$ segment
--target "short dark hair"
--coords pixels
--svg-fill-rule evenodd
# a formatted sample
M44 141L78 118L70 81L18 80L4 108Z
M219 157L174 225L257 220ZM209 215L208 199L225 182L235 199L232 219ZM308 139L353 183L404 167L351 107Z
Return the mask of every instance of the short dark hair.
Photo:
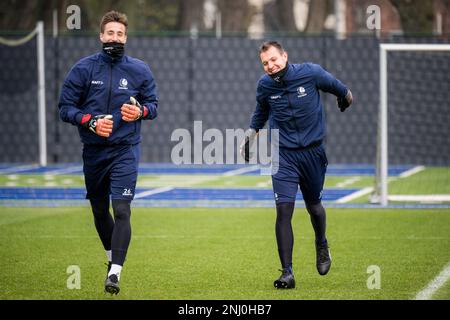
M128 27L128 23L127 16L123 13L122 13L115 11L109 11L101 18L100 29L102 34L104 31L105 25L110 22L117 22L121 23L125 26L125 30L126 32Z
M266 41L260 46L259 53L260 54L267 51L270 47L274 47L278 49L280 53L286 52L282 46L279 42L275 41Z

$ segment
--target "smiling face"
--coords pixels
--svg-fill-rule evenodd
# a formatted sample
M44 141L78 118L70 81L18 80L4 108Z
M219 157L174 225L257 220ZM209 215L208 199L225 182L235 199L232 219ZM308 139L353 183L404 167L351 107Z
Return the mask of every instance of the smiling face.
M126 30L126 26L123 24L119 22L109 22L104 25L104 30L100 34L100 40L102 43L117 42L125 44L127 39Z
M271 45L268 49L260 53L260 58L265 72L270 75L274 74L281 70L285 68L288 60L288 55L286 51L279 50L279 49Z

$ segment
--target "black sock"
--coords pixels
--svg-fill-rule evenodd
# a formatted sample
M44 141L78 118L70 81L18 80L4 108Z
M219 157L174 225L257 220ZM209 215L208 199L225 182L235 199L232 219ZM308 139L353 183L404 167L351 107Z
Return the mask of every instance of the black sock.
M114 221L109 211L109 197L103 199L91 199L90 201L94 218L94 223L98 234L105 250L111 250L111 242L114 226Z
M282 268L292 268L292 255L294 239L293 234L291 221L293 216L294 208L295 203L290 202L288 203L280 203L276 205L277 216L276 221L276 234L279 256L281 262Z
M112 200L112 204L113 208L115 221L114 230L112 236L111 246L112 252L112 264L124 265L125 260L131 237L131 227L130 220L131 212L130 205L131 201L127 200Z
M327 241L325 233L326 231L326 213L324 208L320 202L316 204L310 204L306 203L307 210L310 215L311 222L315 232L315 240L317 245L325 245Z

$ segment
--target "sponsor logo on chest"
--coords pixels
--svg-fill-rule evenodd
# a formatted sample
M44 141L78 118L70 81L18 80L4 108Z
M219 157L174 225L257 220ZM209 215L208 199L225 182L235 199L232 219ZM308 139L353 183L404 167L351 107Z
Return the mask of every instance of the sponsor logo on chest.
M307 96L307 95L306 91L304 87L301 86L297 88L297 97L300 98L306 96Z
M124 90L128 89L128 83L127 79L123 78L121 78L119 82L119 86L118 89L126 89Z

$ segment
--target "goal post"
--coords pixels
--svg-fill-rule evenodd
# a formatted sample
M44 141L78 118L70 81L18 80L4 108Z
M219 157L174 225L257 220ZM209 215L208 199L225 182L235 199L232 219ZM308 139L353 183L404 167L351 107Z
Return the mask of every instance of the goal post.
M45 54L44 31L44 24L42 21L38 21L36 26L37 36L37 46L38 80L38 107L39 129L39 162L41 166L47 166L47 150L46 127L46 100L45 93L46 89L45 84Z
M450 52L450 44L380 44L380 67L379 71L380 75L380 87L379 89L380 99L378 125L377 150L376 169L376 180L374 193L372 197L372 202L377 202L384 206L388 206L388 168L389 164L388 149L388 107L389 103L388 96L388 53L396 51L427 52L446 51Z

